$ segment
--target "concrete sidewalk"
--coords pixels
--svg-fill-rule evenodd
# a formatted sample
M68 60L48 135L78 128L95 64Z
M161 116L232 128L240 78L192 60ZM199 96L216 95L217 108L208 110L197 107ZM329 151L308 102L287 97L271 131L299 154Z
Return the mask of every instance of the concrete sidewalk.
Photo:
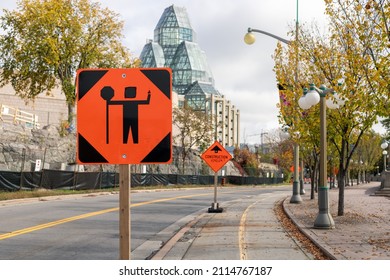
M306 190L306 194L301 196L304 201L300 204L291 204L286 199L283 204L286 212L302 231L307 236L331 258L341 260L390 260L390 197L379 196L375 196L375 192L380 188L380 182L370 182L372 183L350 186L345 188L344 211L344 216L337 216L338 208L338 189L333 189L329 191L329 197L330 211L335 223L335 228L327 230L321 229L314 229L313 226L318 213L317 195L315 200L310 200L310 190Z
M227 209L222 213L203 213L199 215L173 237L152 259L183 260L187 259L210 260L258 260L262 259L275 260L307 260L314 259L313 255L305 250L298 242L288 235L277 219L274 209L274 205L282 200L286 213L302 231L306 235L332 259L372 260L379 259L390 260L390 197L372 196L379 188L380 183L375 182L345 188L345 212L344 216L337 217L338 189L329 190L330 211L335 223L335 228L330 230L314 229L313 225L318 213L317 198L310 201L310 190L306 190L306 194L302 196L303 202L299 204L289 204L291 193L259 195L226 203L220 206Z
M314 259L314 256L305 250L293 239L289 236L277 218L274 209L276 203L279 203L287 197L290 191L279 192L251 196L220 204L225 210L221 213L203 213L176 234L160 251L156 253L152 259L177 260L281 260L289 259L294 260L307 260Z

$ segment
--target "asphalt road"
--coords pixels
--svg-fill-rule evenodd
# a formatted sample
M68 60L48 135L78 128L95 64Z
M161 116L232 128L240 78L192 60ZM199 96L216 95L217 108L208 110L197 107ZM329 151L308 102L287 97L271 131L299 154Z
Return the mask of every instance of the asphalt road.
M68 197L51 200L30 201L25 203L0 204L0 259L9 260L114 260L119 258L119 199L118 194ZM131 193L131 235L132 259L146 259L166 242L183 226L200 213L207 211L213 201L214 196L213 187L196 189L144 192ZM285 196L291 191L291 187L244 187L228 187L218 188L218 202L222 203L271 192L280 192L281 196Z

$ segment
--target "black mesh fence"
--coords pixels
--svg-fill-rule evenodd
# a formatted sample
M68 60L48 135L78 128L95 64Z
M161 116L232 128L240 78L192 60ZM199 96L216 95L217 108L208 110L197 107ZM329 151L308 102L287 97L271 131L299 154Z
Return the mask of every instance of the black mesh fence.
M50 189L72 189L77 190L96 189L111 188L119 185L119 174L112 172L80 172L49 170L43 170L38 172L22 172L0 171L0 190L5 191L30 190L39 188ZM143 174L133 173L131 176L131 187L142 186L169 185L214 185L214 176L194 175L158 174ZM230 176L218 176L218 184L222 183L236 185L250 185L275 184L284 182L282 178L266 178L252 177Z

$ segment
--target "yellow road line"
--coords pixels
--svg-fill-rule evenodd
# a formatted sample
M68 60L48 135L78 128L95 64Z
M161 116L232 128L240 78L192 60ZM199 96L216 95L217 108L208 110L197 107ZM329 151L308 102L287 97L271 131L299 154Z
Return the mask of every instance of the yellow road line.
M94 212L84 214L63 219L51 222L14 231L4 234L0 234L0 240L2 240L10 238L32 232L52 227L66 223L95 216L104 214L117 211L119 210L119 206L114 208L111 208ZM210 193L202 194L182 196L175 197L155 200L131 204L130 208L151 204L162 202L175 200L184 198L188 198L202 196L210 195Z
M6 239L20 235L35 231L40 230L47 228L56 226L62 224L78 220L94 216L116 211L119 209L117 208L112 208L99 211L84 214L67 218L47 223L23 229L0 235L0 240Z
M246 260L248 256L246 251L247 247L245 240L246 223L247 217L249 211L253 206L259 202L260 201L256 201L246 208L240 220L239 229L239 246L240 260Z
M256 201L246 208L246 209L241 217L239 227L238 239L239 248L240 260L244 260L248 259L247 250L247 244L245 240L245 234L247 223L247 216L250 209L258 203L277 194L270 194L269 197L263 197L260 199Z
M203 194L191 195L181 196L169 198L155 200L143 202L132 204L131 204L130 208L136 207L144 205L152 204L162 202L175 200L179 199L195 197L202 196L210 195L210 193L205 193L207 194Z

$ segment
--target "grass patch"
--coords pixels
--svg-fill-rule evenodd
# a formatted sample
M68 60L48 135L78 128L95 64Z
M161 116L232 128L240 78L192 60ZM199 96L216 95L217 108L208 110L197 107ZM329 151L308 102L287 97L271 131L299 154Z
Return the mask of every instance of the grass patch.
M45 189L27 190L15 191L14 192L0 191L0 201L16 199L33 198L39 197L56 196L63 195L86 194L96 193L103 192L112 192L119 191L119 187L114 188L95 189L87 190L73 190L55 189L51 190ZM157 189L166 190L174 190L192 188L205 188L209 187L213 189L214 185L159 185L154 186L139 186L130 188L133 190L159 190ZM240 187L235 185L226 185L222 188L236 187ZM272 186L282 186L286 184L277 184ZM256 185L259 187L264 186L262 185ZM265 186L270 186L272 185L264 185ZM222 187L219 184L218 187Z
M43 189L35 190L28 191L30 190L26 190L11 192L6 192L0 191L0 201L6 200L19 199L29 198L42 197L53 196L64 195L85 194L91 193L108 192L118 190L118 188L114 189L108 189L86 190L47 190Z
M83 194L87 194L103 192L110 192L119 191L119 187L114 188L95 189L87 190L73 190L55 189L51 190L45 189L27 190L13 191L15 192L0 191L0 201L16 199L32 198L41 197L53 196L66 195ZM134 187L130 188L133 190L144 190L165 189L175 189L190 188L201 187L198 185L171 185L165 186L161 185L159 186L150 186L142 187L144 186Z

